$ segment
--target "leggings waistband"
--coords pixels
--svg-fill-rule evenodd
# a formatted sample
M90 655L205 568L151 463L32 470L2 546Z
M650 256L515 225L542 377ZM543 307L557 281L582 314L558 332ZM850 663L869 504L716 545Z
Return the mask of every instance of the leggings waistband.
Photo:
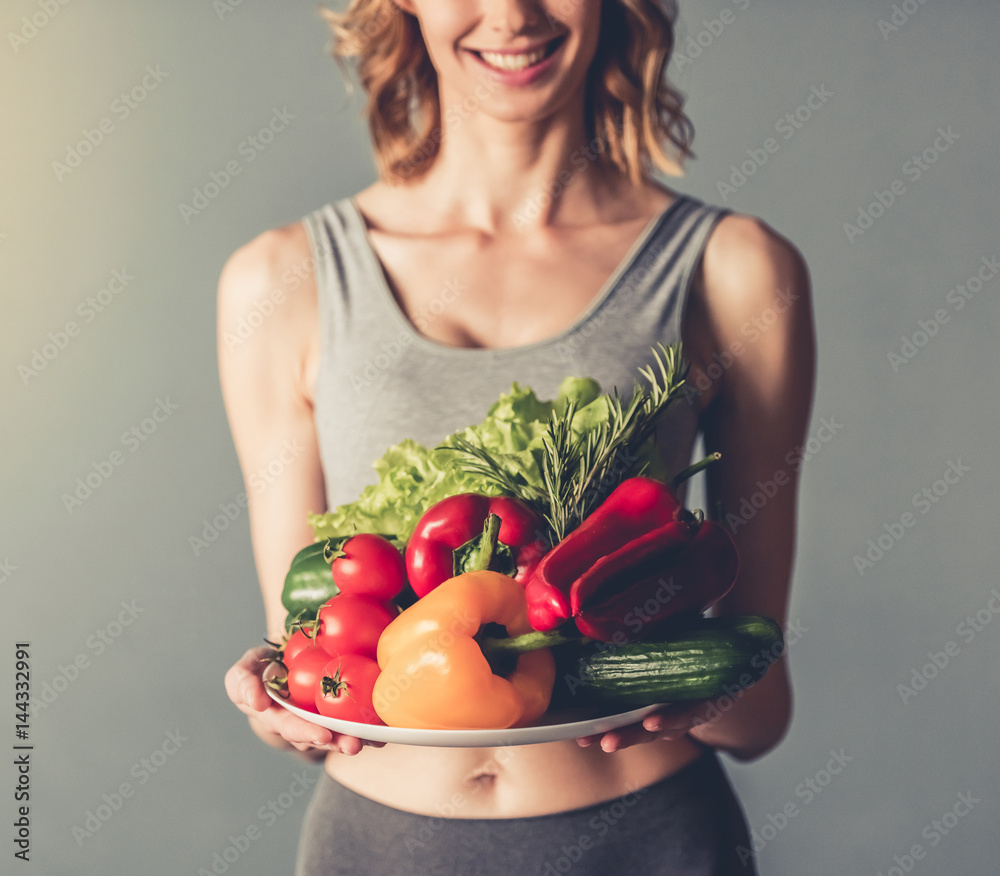
M392 876L417 873L423 876L535 876L572 872L574 876L601 876L622 870L633 876L757 876L745 817L715 752L710 750L671 776L608 801L572 810L540 816L491 819L467 819L419 815L395 809L360 795L322 773L303 823L296 876Z

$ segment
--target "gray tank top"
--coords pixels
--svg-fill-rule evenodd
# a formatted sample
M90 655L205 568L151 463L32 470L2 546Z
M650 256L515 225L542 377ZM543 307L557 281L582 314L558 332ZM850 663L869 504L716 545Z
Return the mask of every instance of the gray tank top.
M514 348L470 349L442 345L420 333L421 319L432 319L462 292L458 284L444 282L439 298L413 324L395 300L372 246L363 217L350 197L326 205L303 218L315 261L321 336L321 348L314 412L329 508L355 500L365 485L378 481L371 464L390 446L408 437L430 447L452 432L481 421L494 401L515 382L533 388L540 399L553 399L563 378L569 375L595 378L606 393L614 387L627 399L638 377L638 367L651 363L651 347L680 340L681 318L693 276L715 223L729 211L681 195L651 220L589 306L569 328L546 340ZM695 406L682 398L671 405L657 430L657 439L668 471L675 472L689 465L698 431Z

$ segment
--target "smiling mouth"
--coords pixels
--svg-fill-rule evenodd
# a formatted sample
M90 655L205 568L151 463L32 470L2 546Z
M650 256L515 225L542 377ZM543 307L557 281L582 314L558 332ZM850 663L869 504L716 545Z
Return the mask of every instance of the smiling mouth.
M521 71L540 63L555 52L564 40L564 35L552 40L541 48L530 52L520 53L506 53L470 50L489 66L501 71Z

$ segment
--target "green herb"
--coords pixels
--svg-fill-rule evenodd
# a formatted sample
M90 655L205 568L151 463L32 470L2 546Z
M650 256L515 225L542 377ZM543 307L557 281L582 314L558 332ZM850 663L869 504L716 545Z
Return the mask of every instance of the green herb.
M544 437L541 464L542 484L536 485L509 471L487 445L460 438L451 443L467 457L458 464L467 471L492 482L501 490L535 507L547 521L554 544L563 539L625 478L646 472L649 465L649 449L644 447L654 435L657 419L677 397L685 381L681 344L653 349L654 365L639 370L649 384L647 388L636 382L631 400L625 406L616 391L590 403L588 409L603 399L607 413L583 426L576 421L583 413L573 398L560 410L553 410Z
M437 447L429 448L409 439L389 448L374 464L379 482L366 486L356 501L308 518L317 540L340 538L362 532L380 533L405 545L422 513L438 501L463 492L514 496L527 502L547 520L553 542L561 540L622 480L639 472L666 479L667 475L657 454L653 434L656 418L679 393L682 382L680 344L654 351L654 367L639 370L651 386L647 389L637 384L629 405L622 404L616 392L602 395L599 383L589 378L568 377L561 382L557 399L540 401L532 389L515 384L492 405L483 421L446 437Z

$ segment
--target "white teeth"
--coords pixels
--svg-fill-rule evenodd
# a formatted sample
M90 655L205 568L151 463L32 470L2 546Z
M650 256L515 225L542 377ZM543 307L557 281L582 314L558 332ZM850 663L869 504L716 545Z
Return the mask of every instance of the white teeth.
M491 66L503 70L519 70L524 69L537 63L545 57L547 51L543 48L530 53L518 54L497 53L485 51L480 52L480 56Z

